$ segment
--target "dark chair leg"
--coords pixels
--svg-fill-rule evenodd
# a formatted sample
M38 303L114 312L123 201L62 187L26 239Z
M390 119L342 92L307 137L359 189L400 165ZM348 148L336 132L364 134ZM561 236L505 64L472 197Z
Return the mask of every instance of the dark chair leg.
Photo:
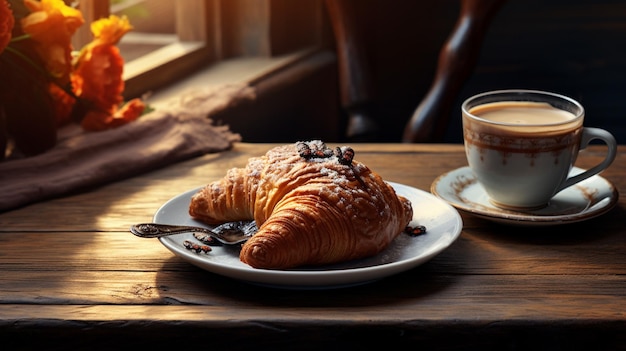
M450 116L450 109L462 87L471 74L477 61L485 34L493 17L504 0L462 0L460 14L453 32L440 52L436 74L433 82L426 96L418 106L405 128L402 141L408 143L441 141L444 137Z
M372 141L376 139L379 128L373 117L372 107L373 91L371 72L365 52L365 42L360 32L354 16L356 6L359 6L358 1L344 0L325 0L335 37L337 50L339 70L339 80L342 106L348 117L346 136L350 141Z

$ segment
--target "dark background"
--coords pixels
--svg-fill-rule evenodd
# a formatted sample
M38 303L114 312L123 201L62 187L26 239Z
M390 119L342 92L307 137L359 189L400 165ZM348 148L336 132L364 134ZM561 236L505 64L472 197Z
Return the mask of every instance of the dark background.
M585 125L607 129L615 135L619 143L626 143L626 90L623 86L626 81L626 1L556 0L509 0L502 6L492 22L482 46L479 61L452 109L450 126L445 142L462 142L460 127L460 105L464 99L474 94L488 90L519 88L546 90L567 95L578 100L587 109ZM359 0L358 20L368 39L366 50L374 76L377 118L382 122L382 141L399 141L403 127L431 84L435 69L438 52L456 22L459 8L458 1L449 0L428 2L409 0Z

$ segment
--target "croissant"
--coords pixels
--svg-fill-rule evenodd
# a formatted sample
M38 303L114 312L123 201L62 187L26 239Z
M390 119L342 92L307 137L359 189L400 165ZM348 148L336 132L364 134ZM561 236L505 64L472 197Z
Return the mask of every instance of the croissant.
M322 142L318 140L275 147L262 156L250 158L245 168L235 168L228 170L224 178L207 185L192 196L189 208L190 216L209 224L217 224L230 221L255 220L259 229L257 233L242 246L239 257L241 261L255 268L272 269L284 269L307 265L318 265L334 263L372 256L382 251L409 224L413 214L410 200L396 194L393 188L376 173L360 162L353 160L354 151L347 147L331 150Z

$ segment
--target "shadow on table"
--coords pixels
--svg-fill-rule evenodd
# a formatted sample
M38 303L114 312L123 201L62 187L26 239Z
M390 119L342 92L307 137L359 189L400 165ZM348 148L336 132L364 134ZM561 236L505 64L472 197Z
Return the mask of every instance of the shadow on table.
M515 226L491 222L485 219L474 217L470 219L464 218L464 223L468 223L472 227L464 229L471 232L473 227L483 227L490 226L494 229L487 234L483 232L480 235L485 238L490 238L498 241L540 245L575 245L590 244L601 241L608 240L614 240L613 236L617 235L617 231L610 232L605 229L618 228L624 227L626 215L626 209L618 205L605 214L595 218L584 221L559 225L541 226Z
M321 289L294 289L259 285L238 280L208 272L184 262L175 256L164 263L164 267L157 275L156 282L158 286L172 285L172 274L177 275L186 281L186 294L192 289L193 296L176 297L176 287L171 286L166 295L170 303L195 304L242 305L242 304L283 307L323 307L327 308L340 307L373 307L379 305L386 305L409 298L414 299L426 298L439 293L455 283L457 278L453 275L447 275L433 274L439 269L429 266L438 265L437 257L414 269L372 282L348 287ZM171 271L173 266L180 267L185 271Z

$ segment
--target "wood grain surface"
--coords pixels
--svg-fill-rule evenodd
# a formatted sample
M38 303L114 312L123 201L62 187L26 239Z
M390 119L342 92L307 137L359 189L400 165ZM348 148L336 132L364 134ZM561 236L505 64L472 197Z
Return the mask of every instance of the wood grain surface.
M620 198L616 207L605 215L585 222L555 227L531 228L504 226L463 213L464 228L459 238L452 246L420 267L367 285L331 290L290 290L261 287L206 272L179 259L157 241L137 238L127 231L131 224L149 221L160 206L174 196L222 177L228 168L244 166L250 156L261 155L274 144L239 144L231 151L207 155L134 178L0 214L0 337L20 348L68 349L73 348L105 349L158 347L170 342L182 349L201 347L233 350L250 348L349 350L383 342L393 348L427 346L432 349L527 349L618 349L626 347L626 199ZM355 144L356 157L389 180L427 190L438 175L466 164L462 145L412 144ZM626 189L626 147L620 146L616 162L601 175L620 189ZM600 145L581 152L577 166L587 168L601 160L604 150Z

